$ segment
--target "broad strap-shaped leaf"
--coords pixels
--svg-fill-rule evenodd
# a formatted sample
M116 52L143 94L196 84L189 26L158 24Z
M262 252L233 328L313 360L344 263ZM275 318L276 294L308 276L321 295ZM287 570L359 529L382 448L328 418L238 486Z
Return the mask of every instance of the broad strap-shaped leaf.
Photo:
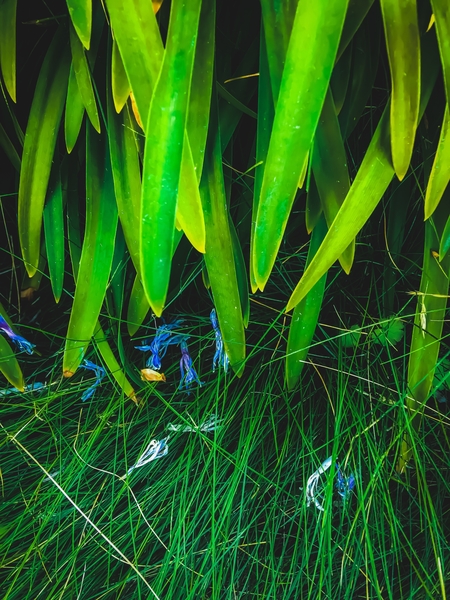
M243 372L245 355L245 334L232 240L230 230L222 166L222 158L220 134L217 115L217 99L213 96L210 124L203 173L200 188L206 227L206 247L205 260L214 301L226 352L233 370L240 376Z
M24 392L25 386L23 375L18 362L10 345L0 332L0 370L11 385L20 390Z
M383 18L392 85L390 121L392 157L394 168L398 178L402 180L408 169L412 155L419 114L420 92L420 40L416 0L380 0Z
M71 153L78 139L82 124L85 111L84 105L78 85L73 65L71 64L69 75L64 120L64 128L66 147L68 154Z
M448 104L446 104L440 135L439 141L430 174L425 195L425 219L428 219L434 212L441 199L444 192L450 180L450 113Z
M450 8L447 0L431 0L431 4L433 11L441 60L443 69L443 73L446 92L447 103L450 107Z
M415 316L408 367L408 395L406 400L412 427L417 430L419 426L425 403L429 396L438 359L444 321L446 315L447 299L449 290L450 254L439 262L435 255L445 223L445 219L450 211L450 190L447 189L433 217L426 221L422 273ZM412 455L411 441L408 434L402 441L397 468L397 472L403 472L405 467Z
M200 182L202 171L207 135L211 100L215 45L215 0L203 0L201 10L195 53L195 57L190 94L187 127L187 132L192 154L197 180Z
M347 164L347 158L336 113L333 97L330 89L328 89L314 138L311 165L328 228L332 224L350 188L350 182ZM345 272L349 273L353 263L355 248L355 240L352 240L345 251L339 258L341 265Z
M116 112L120 113L130 95L131 89L123 64L123 62L116 42L113 39L112 44L111 71L111 87L112 95Z
M109 143L114 186L119 216L129 253L136 271L140 273L140 260L139 237L141 185L141 177L139 155L132 123L127 105L119 115L115 111L111 94L107 94L107 117L109 136Z
M305 218L305 223L306 229L309 234L313 231L316 226L323 211L320 198L315 180L313 175L311 175L306 199Z
M63 196L59 160L55 160L53 165L48 188L47 199L43 214L46 251L52 289L55 300L58 304L62 293L64 277L64 229L63 206Z
M255 280L262 291L272 270L284 232L298 186L302 169L309 151L325 97L335 59L347 7L348 0L337 0L330 4L299 2L287 54L264 173L255 227L255 241L252 251L252 256Z
M326 282L326 273L310 291L306 297L295 307L289 329L286 357L286 378L288 389L291 390L296 386L300 378L316 328L322 303ZM308 252L307 263L309 263L321 244L326 234L327 228L324 216L322 216L315 227L312 234Z
M389 122L390 114L390 102L385 109L355 178L347 195L320 248L290 297L286 310L290 310L302 299L338 258L348 245L348 241L354 239L375 209L382 197L394 175L394 170L391 159ZM422 50L424 54L422 61L422 96L419 116L422 116L427 104L436 80L438 69L436 58L437 51L435 37L433 32L428 32L422 43Z
M66 0L73 26L78 36L86 50L89 50L90 46L92 23L92 0Z
M149 303L157 316L162 315L169 284L177 202L180 177L183 148L198 26L201 6L201 0L173 0L171 10L166 49L160 75L153 94L146 130L141 199L141 222L140 239L141 261L141 278Z
M63 372L66 377L72 376L80 365L95 329L105 295L111 269L118 218L109 155L109 150L105 141L87 125L86 162L86 226L74 300L70 318L63 361Z
M276 105L278 98L286 56L295 16L297 7L299 0L285 0L282 2L275 0L261 0L262 20L261 33L265 36L265 40L272 91L272 96Z
M344 24L341 37L337 54L337 59L338 61L349 44L353 39L373 4L375 0L349 0L349 2Z
M121 0L106 0L115 40L119 48L123 63L138 111L145 130L147 124L151 98L160 73L164 52L161 37L151 3L146 0L131 0L125 3ZM205 251L205 231L197 180L187 134L185 134L181 168L179 193L177 209L177 220L191 243L200 253Z
M339 115L344 103L347 93L350 78L353 49L352 45L349 45L341 57L336 63L333 70L330 82L331 89L335 107L336 115Z
M70 41L72 57L72 64L81 97L89 119L96 132L100 132L100 124L97 106L91 79L88 63L83 46L75 32L73 27L70 27Z
M13 101L16 102L16 22L17 0L2 0L0 3L0 65L4 83L7 90Z
M19 187L18 214L18 225L21 249L26 268L31 277L34 273L39 263L40 240L43 207L47 190L54 150L65 101L69 71L69 47L67 41L67 33L64 27L60 27L54 37L48 50L39 75L29 116L25 137Z

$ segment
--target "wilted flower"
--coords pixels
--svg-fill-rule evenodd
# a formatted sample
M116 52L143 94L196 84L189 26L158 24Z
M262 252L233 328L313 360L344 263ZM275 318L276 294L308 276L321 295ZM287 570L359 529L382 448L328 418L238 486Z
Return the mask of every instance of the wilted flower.
M187 339L187 336L181 334L179 335L173 335L172 331L182 325L183 319L179 319L170 324L163 324L157 328L156 333L150 344L146 344L134 347L137 349L144 352L150 351L151 355L147 361L146 366L154 370L161 370L161 360L166 354L168 346L180 344L182 340Z
M192 360L189 354L187 343L183 340L180 345L182 356L180 363L181 379L180 383L180 387L183 387L183 382L187 390L192 382L197 382L200 386L204 383L200 381L200 380L195 370L192 365Z
M216 345L216 349L213 360L213 372L215 371L216 365L224 367L225 373L228 370L229 360L225 350L222 337L218 323L216 311L215 309L212 309L210 316L211 323L215 333Z
M198 426L194 426L179 424L175 424L169 423L167 427L168 430L175 431L183 433L200 431L203 432L211 432L222 427L221 422L222 424L223 419L218 419L216 414L211 414L203 423Z
M321 465L309 478L307 482L306 489L306 496L307 506L311 506L309 505L313 502L320 511L324 511L323 505L319 502L318 497L320 497L316 492L317 485L321 474L325 473L330 467L332 463L332 458L330 455Z
M29 343L26 339L19 335L14 333L12 329L4 318L0 314L0 329L4 331L9 338L17 345L19 349L29 354L33 354L33 349L36 345Z
M95 373L96 379L95 383L90 386L87 390L85 390L81 397L82 401L85 401L93 396L97 388L100 384L102 380L106 373L104 368L86 359L85 359L81 366L86 369L93 371Z
M160 441L153 439L149 444L138 460L133 466L128 469L127 474L131 472L135 469L140 467L152 461L167 455L168 451L168 446L167 442L170 436L168 436Z
M166 381L166 377L165 377L164 373L161 373L150 368L146 368L141 370L141 378L142 380L151 381Z

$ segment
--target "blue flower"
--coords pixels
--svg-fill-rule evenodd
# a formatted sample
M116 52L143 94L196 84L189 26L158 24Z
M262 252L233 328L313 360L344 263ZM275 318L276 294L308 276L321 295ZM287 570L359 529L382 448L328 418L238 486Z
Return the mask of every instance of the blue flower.
M171 330L178 328L182 323L184 319L179 319L170 324L163 324L157 328L155 336L150 344L146 344L134 347L141 351L146 352L150 351L151 355L146 363L146 367L156 370L160 370L162 365L161 360L166 354L168 346L180 344L182 340L188 339L188 337L184 335L173 335Z
M93 371L95 373L96 379L95 383L88 388L82 395L81 400L85 401L93 396L97 388L100 384L102 380L106 373L104 368L86 359L85 359L81 366L86 369Z
M33 349L36 345L29 343L26 339L19 335L14 333L9 325L4 318L0 314L0 329L4 331L13 342L17 345L20 350L25 352L29 354L33 354Z
M343 499L345 501L347 500L351 492L354 488L356 484L355 476L351 473L347 478L341 469L338 462L336 462L337 477L337 481L335 485L336 489L338 493Z
M219 327L216 312L214 308L210 314L211 323L215 333L216 345L216 349L213 360L213 372L215 371L216 365L224 367L225 372L227 372L229 363L229 359L224 348L222 336Z
M182 356L180 363L181 379L180 383L180 387L183 387L183 382L187 390L192 382L197 382L200 386L204 383L200 381L200 380L195 370L192 365L192 360L189 354L188 347L186 341L182 340L180 345Z

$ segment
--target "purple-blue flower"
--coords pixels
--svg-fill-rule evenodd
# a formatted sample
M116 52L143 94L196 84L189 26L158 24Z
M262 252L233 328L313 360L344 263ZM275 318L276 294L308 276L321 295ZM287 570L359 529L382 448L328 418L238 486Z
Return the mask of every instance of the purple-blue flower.
M17 345L19 349L29 354L33 354L33 349L36 345L29 343L26 339L19 335L14 333L12 329L4 318L0 314L0 329L4 331L9 338Z
M222 337L218 323L217 317L215 309L212 309L210 316L211 321L215 334L216 345L216 349L213 360L213 373L215 370L217 365L224 368L226 373L228 369L229 360L225 350Z
M196 382L201 386L203 384L200 380L195 370L192 365L192 360L189 354L188 347L186 341L182 340L180 344L181 351L182 355L180 362L180 366L181 376L180 387L183 387L183 383L188 390L191 383Z
M85 401L93 396L97 388L100 384L102 380L106 373L104 368L86 359L85 359L81 366L86 369L93 371L95 373L96 379L95 383L88 388L82 395L81 400Z
M335 485L338 493L344 500L347 500L351 492L354 488L356 484L355 478L353 474L350 474L347 478L341 469L338 462L336 462L337 477L337 481Z
M151 355L146 363L146 367L156 370L160 370L162 365L161 360L165 355L169 345L176 345L181 343L181 341L187 339L187 336L181 334L179 335L173 335L172 330L178 328L182 323L184 319L178 319L172 323L166 324L164 323L156 329L156 334L151 342L152 343L134 347L137 349L144 352L150 351Z

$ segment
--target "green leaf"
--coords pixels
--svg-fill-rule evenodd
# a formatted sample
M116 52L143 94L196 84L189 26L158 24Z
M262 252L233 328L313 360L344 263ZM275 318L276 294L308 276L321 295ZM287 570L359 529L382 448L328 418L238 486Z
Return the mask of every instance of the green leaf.
M450 180L450 114L448 104L446 104L443 121L441 128L439 141L427 186L425 197L425 220L431 216L439 203L446 188Z
M6 155L16 170L20 172L21 165L21 161L15 147L0 122L0 147L2 147Z
M342 55L360 27L374 2L374 0L349 0L349 2L338 50L337 55L337 60L339 60Z
M218 123L216 99L213 95L213 100L204 167L200 188L206 227L206 247L205 260L216 310L226 352L233 370L240 376L243 372L245 355L245 334L232 240L230 231L222 165L222 158L220 134Z
M352 45L349 45L341 57L336 63L333 70L330 82L331 89L336 111L336 115L339 115L345 100L349 83L353 50Z
M350 330L343 335L339 337L342 347L346 349L356 347L359 343L361 336L361 329L360 325L355 324L350 327Z
M80 41L72 26L70 29L70 41L72 56L72 64L82 101L90 121L95 130L100 133L100 124L98 112L88 64L83 46Z
M309 234L313 231L317 224L322 213L322 207L314 176L311 176L308 190L306 199L305 220L306 229Z
M415 137L419 116L420 92L420 41L416 0L380 0L383 18L392 85L390 120L392 157L395 172L400 180L404 178L409 166L413 150Z
M431 4L435 20L438 43L443 70L444 81L446 93L447 103L450 106L450 13L448 0L431 0Z
M292 390L297 384L300 378L317 325L324 294L326 282L326 273L308 294L295 308L289 329L286 357L286 379L289 390ZM318 220L318 222L313 231L308 251L307 264L309 263L318 249L326 234L327 228L324 216Z
M291 295L286 310L291 310L309 291L338 258L348 245L348 240L354 239L375 209L381 199L394 175L394 169L391 161L389 119L390 113L390 103L385 109L352 185L340 209L319 250ZM431 31L423 42L422 46L426 60L422 61L422 93L420 117L423 113L436 81L437 73L435 39Z
M0 333L0 370L9 382L13 386L21 391L25 391L25 384L22 372L15 356L7 340Z
M112 44L111 73L111 85L112 95L116 112L120 113L124 106L131 92L131 88L125 71L120 53L116 42L113 39Z
M328 228L330 228L350 188L350 182L347 164L347 157L330 88L327 92L315 134L311 162L314 177ZM339 259L344 272L349 273L353 262L355 250L355 240L352 240Z
M71 64L69 75L65 113L64 127L66 147L69 154L71 153L76 143L82 126L85 109L81 95L79 90L73 65Z
M255 241L252 253L254 275L259 288L263 290L272 270L297 190L301 172L310 148L327 90L344 21L348 0L337 0L330 5L302 2L298 5L286 59L267 158L255 226Z
M46 250L52 289L56 303L58 303L62 293L64 277L64 230L63 207L63 198L59 160L54 162L48 187L47 200L43 213Z
M25 137L19 186L18 207L18 224L21 249L26 268L31 277L34 273L39 263L40 240L43 208L59 126L65 101L69 71L69 51L65 29L60 27L54 37L44 60L39 76L29 116Z
M86 50L89 50L90 46L91 31L92 25L92 0L66 0L73 26L78 36Z
M372 332L373 342L378 343L384 346L395 345L403 338L404 332L404 323L398 318L392 318L386 322L382 323L380 327L376 327Z
M250 305L248 281L247 269L246 268L244 256L236 229L230 215L229 218L229 225L234 256L237 280L244 326L246 329L248 326L250 315Z
M159 79L154 91L147 125L142 179L140 244L141 252L141 274L143 286L150 304L156 315L160 316L164 307L169 284L177 202L189 98L192 76L196 40L201 4L201 0L173 0L172 4L166 49Z
M0 65L4 83L7 90L13 101L16 102L16 22L17 0L2 0L0 3Z
M438 359L449 290L450 255L446 256L441 263L434 257L433 250L438 246L446 218L450 211L450 190L447 189L433 217L425 221L425 235L422 273L409 355L408 374L408 388L410 392L406 398L406 404L408 408L412 427L417 430L420 424L424 406L430 392ZM402 473L412 454L412 447L408 436L402 440L399 459L396 467L398 472Z
M80 365L95 329L105 295L111 268L118 218L110 163L109 152L101 137L96 135L88 125L87 130L86 159L86 226L74 300L70 318L63 361L63 372L66 377L72 376Z

